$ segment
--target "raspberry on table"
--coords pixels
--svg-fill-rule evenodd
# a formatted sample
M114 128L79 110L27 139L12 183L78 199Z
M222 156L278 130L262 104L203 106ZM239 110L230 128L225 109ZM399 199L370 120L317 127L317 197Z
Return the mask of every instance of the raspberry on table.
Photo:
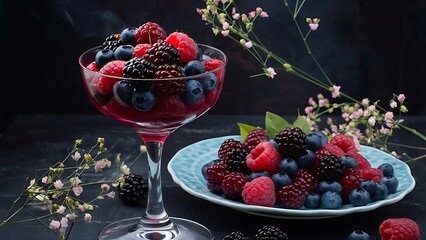
M206 70L207 71L211 71L219 67L223 64L223 61L219 59L210 59L202 61L202 63L204 66Z
M246 163L249 168L253 171L263 171L261 170L267 171L271 176L278 171L280 162L281 161L281 157L279 153L275 147L269 142L262 142L255 147L246 157Z
M379 231L381 236L383 240L420 240L420 233L419 228L417 224L414 220L407 218L392 218L390 219L385 219L379 227Z
M301 156L306 154L307 146L307 139L306 135L300 128L296 127L289 127L284 129L276 135L274 139L278 146L279 151L282 157L291 157L295 159L299 158Z
M301 185L297 184L291 184L286 186L285 186L278 190L276 194L277 202L278 206L285 208L296 209L300 208L303 206L306 199L306 192L301 189Z
M338 157L340 157L346 154L345 151L342 150L339 146L329 143L328 144L324 144L322 147L323 150L325 150Z
M341 134L337 134L331 138L329 143L337 146L345 152L352 151L354 150L357 151L356 145L352 138L348 136Z
M134 48L132 55L132 57L142 57L149 48L151 48L151 45L146 43L140 43L142 44L137 44Z
M222 191L222 181L226 175L228 175L230 172L223 162L221 161L207 168L206 172L207 186L210 191L214 193L221 193Z
M197 56L197 46L193 39L188 36L187 34L180 32L172 32L165 40L165 41L170 43L179 51L180 55L180 62L182 63L186 63L192 60L195 60Z
M239 172L232 172L226 175L225 175L221 183L222 192L227 198L239 201L242 201L242 192L247 181L247 175Z
M383 173L380 169L376 168L363 168L365 169L360 169L360 173L361 172L364 179L370 179L374 181L375 182L380 182L380 181L383 177Z
M254 205L272 207L276 201L275 186L271 178L264 176L256 178L251 181L246 183L242 192L242 197L244 202L249 205Z
M164 40L167 36L167 35L164 29L158 24L154 22L147 22L143 24L137 29L135 36L138 44L143 43L151 44L155 43L160 40Z
M239 140L231 139L225 139L227 140L223 141L218 150L218 155L219 159L224 160L227 154L233 149L239 148L237 149L242 149L244 148L242 144Z
M123 75L123 70L125 66L126 62L122 60L114 60L110 62L109 62L102 67L99 72L104 75L109 75L107 76L101 76L96 84L94 85L101 94L106 95L112 92L114 84L120 80L119 78L113 78L116 77L122 77ZM113 77L107 77L109 76L115 76Z
M264 226L257 230L257 231L255 235L255 240L288 240L288 237L286 233L284 232L279 228L275 226Z
M256 129L249 132L249 133L246 137L243 143L243 146L249 151L250 151L254 148L260 143L266 141L268 141L269 137L265 129Z

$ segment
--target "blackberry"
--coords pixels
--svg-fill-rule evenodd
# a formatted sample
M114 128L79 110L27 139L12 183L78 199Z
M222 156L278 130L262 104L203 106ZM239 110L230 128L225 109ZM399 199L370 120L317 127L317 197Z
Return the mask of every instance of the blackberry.
M182 94L185 90L185 81L186 80L183 79L179 80L173 80L155 81L154 86L154 91L155 93L168 95L175 94ZM154 78L157 79L175 78L183 76L182 75L182 74L180 66L176 64L165 64L157 67L154 74Z
M281 189L277 191L276 195L277 201L277 205L280 207L292 209L298 209L302 207L306 199L306 193L303 189L302 191L302 186L299 184L291 184L281 188Z
M129 205L136 205L144 200L145 200L146 195L148 190L148 185L146 180L140 175L134 174L135 173L131 173L127 175L124 175L124 180L125 178L124 184L119 190L119 198L124 204Z
M224 236L223 240L249 240L249 238L243 233L239 231L234 231L236 232L231 232L231 233L225 236Z
M179 51L171 44L167 42L163 41L159 41L161 42L154 43L145 53L143 57L144 59L153 63L156 67L166 64L177 64L179 63L180 55Z
M339 181L340 179L343 175L345 169L345 165L343 160L340 158L334 155L331 155L327 156L323 156L319 158L319 163L316 170L316 175L318 180L321 181Z
M250 151L257 146L260 142L267 141L268 141L269 137L267 133L264 129L257 129L253 130L248 134L243 143L243 146L249 151Z
M255 240L288 240L288 237L286 233L285 233L279 228L275 226L263 226L262 228L258 229L257 233L255 235Z
M218 156L221 160L225 159L226 155L233 149L237 148L242 149L244 148L240 141L233 139L228 139L223 142L222 143L218 150Z
M299 158L301 156L306 154L307 146L307 139L306 135L300 128L296 127L289 127L284 129L276 135L274 139L278 146L279 151L282 157L291 157L295 159Z
M135 57L127 61L123 70L123 75L125 78L144 79L152 79L154 75L154 68L155 66L150 62L138 57ZM152 87L153 83L150 81L143 81L138 80L134 81L130 81L129 84L133 87L137 88L141 88L144 90L148 90Z
M121 39L120 34L113 34L109 36L104 40L104 41L102 45L102 49L108 49L114 51L120 46L123 45L123 41Z
M234 148L236 149L231 149L226 156L223 161L230 171L235 172L240 172L246 174L252 173L251 172L246 163L246 156L248 155L248 151L242 148Z
M222 161L212 165L207 168L206 172L207 186L210 191L218 194L222 192L221 183L225 176L229 174L230 172L229 170Z

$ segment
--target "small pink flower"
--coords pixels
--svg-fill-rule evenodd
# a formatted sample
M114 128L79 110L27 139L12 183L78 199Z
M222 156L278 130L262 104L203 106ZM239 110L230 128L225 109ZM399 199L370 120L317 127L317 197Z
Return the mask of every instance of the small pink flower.
M394 116L393 112L386 112L385 117L385 119L389 119L390 120L394 118Z
M84 206L85 205L80 204L77 206L78 208L81 212L85 212L86 210Z
M229 23L226 21L225 20L222 24L222 28L225 30L227 30L229 27Z
M367 108L368 110L368 111L372 112L376 109L375 105L371 105Z
M390 107L392 108L396 108L397 106L397 102L393 100L390 102Z
M103 159L104 163L104 168L108 168L111 167L111 161L110 161L107 159Z
M250 48L254 45L253 44L251 41L249 41L245 43L245 47L249 49Z
M114 198L116 193L113 191L110 192L106 195L111 198Z
M34 184L35 186L35 179L32 179L29 184L28 188L31 188Z
M45 176L41 179L42 183L46 184L48 182L48 178L49 177Z
M386 134L385 135L389 133L390 129L386 128L383 126L380 127L382 128L378 131L382 134Z
M317 29L319 26L319 24L315 23L310 23L309 26L312 31L318 30Z
M347 121L349 120L349 114L347 112L343 112L341 116L343 116L341 117Z
M305 106L304 112L305 110L305 114L307 114L307 115L312 113L313 111L313 107L311 106L307 106L306 108Z
M110 188L111 187L107 184L103 184L102 183L101 188L103 191L108 191Z
M235 7L233 7L231 11L232 14L236 14L237 12Z
M61 228L67 228L68 226L68 218L66 217L62 217L61 221L60 222Z
M251 11L249 14L250 19L251 18L254 18L256 16L256 12L255 11Z
M84 218L85 222L90 223L92 221L92 217L91 214L87 213L86 212Z
M332 125L333 123L333 119L330 117L327 118L327 123L328 125Z
M72 155L71 154L71 158L76 161L77 161L81 158L81 154L77 151Z
M368 120L369 125L374 126L376 122L376 121L375 117L370 117Z
M101 170L103 167L104 169L104 165L105 165L103 161L102 160L98 160L100 161L97 161L94 167L95 171L97 172Z
M337 133L338 131L338 127L336 125L332 125L331 127L330 125L331 130L333 133Z
M362 99L362 104L365 105L369 105L369 101L371 101L367 98L363 98L365 99Z
M313 98L314 97L310 97L308 100L308 104L311 106L315 106L316 104L316 103Z
M403 94L399 94L397 98L399 102L401 102L402 103L405 99L405 95Z
M73 189L72 189L74 193L76 196L80 196L83 191L83 187L79 186L75 186L77 187L73 187Z
M65 212L66 208L66 206L65 208L62 204L60 207L59 205L58 211L57 209L56 213L63 214Z
M268 13L264 11L260 13L260 17L265 18L269 17Z
M323 107L330 101L328 99L324 98L323 99L319 99L318 102L319 107Z
M60 226L60 222L55 220L52 220L50 223L49 227L52 229L58 229Z
M224 37L228 36L230 31L228 30L225 30L221 31L221 32Z
M332 98L337 98L340 94L340 90L341 86L339 86L333 85Z
M57 189L62 189L64 185L61 180L58 180L54 182L54 187Z
M238 13L234 13L232 16L232 18L235 20L237 20L242 16Z
M270 67L266 69L266 73L267 71L266 75L273 79L276 74L275 70L273 69L275 68Z
M70 220L73 221L77 218L77 215L74 213L70 213L65 216Z
M72 177L71 179L70 177L70 182L72 186L76 186L81 183L83 182L78 178L80 177Z

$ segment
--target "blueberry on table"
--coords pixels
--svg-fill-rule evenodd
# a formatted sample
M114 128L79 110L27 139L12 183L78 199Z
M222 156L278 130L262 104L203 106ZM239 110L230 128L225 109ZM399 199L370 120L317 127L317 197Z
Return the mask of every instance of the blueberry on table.
M352 190L349 195L349 202L354 206L363 206L367 205L370 201L370 195L368 191L362 188L358 188L353 190Z
M147 111L151 109L152 109L155 104L155 96L149 91L144 91L138 90L136 91L135 91L132 97L132 103L135 108L142 111Z
M200 82L196 80L188 80L185 84L185 91L183 95L183 99L185 103L190 104L194 104L198 102L203 96L204 95L202 86Z
M361 230L356 230L354 231L350 234L349 235L347 239L348 240L369 240L371 239L368 233L365 232Z
M399 183L398 179L394 176L388 177L390 176L385 176L379 181L384 184L385 184L388 189L388 193L391 194L396 192L398 187Z
M113 93L118 103L119 102L121 105L126 106L131 106L132 104L132 98L134 90L133 89L130 85L129 82L123 81L119 81L115 83L113 87Z
M114 58L117 60L122 60L127 61L131 59L132 57L133 52L134 48L132 45L122 45L118 47L117 47L115 51L114 52Z
M216 89L218 83L216 75L212 73L209 73L205 75L200 81L201 84L205 93L211 92Z
M137 28L135 27L128 27L130 28L126 28L121 32L120 37L124 44L129 45L136 46L137 42L135 35L136 35Z
M114 58L114 53L112 50L108 49L104 49L97 52L95 56L95 60L96 64L100 70L106 63L107 63L113 60Z
M204 66L201 61L195 60L191 60L185 65L184 70L186 76L191 76L204 73L206 70Z
M330 209L337 209L341 207L342 205L342 200L341 196L338 193L334 192L328 191L321 195L321 208Z

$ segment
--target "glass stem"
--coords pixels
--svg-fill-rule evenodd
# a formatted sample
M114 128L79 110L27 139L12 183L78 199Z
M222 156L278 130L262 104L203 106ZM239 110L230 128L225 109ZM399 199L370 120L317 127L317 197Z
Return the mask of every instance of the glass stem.
M151 137L141 136L147 148L148 170L148 191L147 204L144 216L142 217L140 222L140 226L147 229L168 228L173 227L169 217L164 207L162 193L161 168L161 161L162 153L164 142L167 136L162 136L157 139Z

